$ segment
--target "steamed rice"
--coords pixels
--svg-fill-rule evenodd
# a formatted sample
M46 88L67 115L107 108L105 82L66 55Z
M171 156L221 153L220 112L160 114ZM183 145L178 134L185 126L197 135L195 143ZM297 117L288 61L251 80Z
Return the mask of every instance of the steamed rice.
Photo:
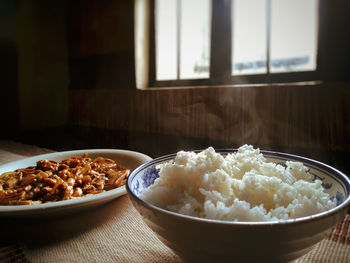
M177 153L176 158L172 161L161 165L159 176L151 186L142 192L141 198L155 205L165 209L187 215L205 218L232 221L261 221L284 220L312 215L329 209L335 206L335 201L331 200L329 195L324 191L321 180L316 180L307 172L307 168L300 162L287 161L284 165L267 162L259 150L249 145L244 145L235 153L229 154L225 157L218 153L211 147L199 153L181 151Z

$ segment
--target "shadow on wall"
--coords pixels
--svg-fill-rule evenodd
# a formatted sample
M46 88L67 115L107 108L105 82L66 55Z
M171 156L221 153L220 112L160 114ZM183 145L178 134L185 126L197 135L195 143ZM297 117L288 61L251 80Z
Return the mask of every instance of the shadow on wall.
M5 128L1 129L1 134L9 134L14 130L18 128L18 120L19 116L18 109L18 93L17 89L18 83L17 76L17 69L18 65L17 60L17 38L18 28L16 18L16 12L17 10L16 1L6 0L0 2L0 56L1 60L0 69L1 92L0 101L1 122L6 124Z

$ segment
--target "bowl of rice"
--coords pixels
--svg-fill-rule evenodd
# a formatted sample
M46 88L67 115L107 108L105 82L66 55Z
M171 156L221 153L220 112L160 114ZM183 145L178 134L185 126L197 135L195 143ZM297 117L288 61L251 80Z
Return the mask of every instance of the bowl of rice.
M314 160L290 154L258 150L250 145L244 145L237 149L215 150L211 147L200 151L183 151L151 160L135 169L128 178L126 187L133 204L149 227L155 232L160 240L185 260L192 262L233 262L248 261L267 262L277 261L282 262L296 259L310 251L314 245L326 237L329 232L346 213L350 203L350 180L346 175L334 168Z

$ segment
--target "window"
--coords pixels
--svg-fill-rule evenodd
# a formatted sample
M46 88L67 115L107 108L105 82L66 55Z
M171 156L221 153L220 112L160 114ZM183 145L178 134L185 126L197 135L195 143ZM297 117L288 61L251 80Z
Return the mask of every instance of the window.
M246 75L253 74L310 71L316 71L317 37L317 0L234 0L234 4L232 10L232 75Z
M149 44L147 48L149 55L147 75L148 85L152 87L196 85L212 85L254 83L281 82L316 80L318 69L318 0L153 0L149 6L149 15L148 24ZM138 54L136 63L140 63Z

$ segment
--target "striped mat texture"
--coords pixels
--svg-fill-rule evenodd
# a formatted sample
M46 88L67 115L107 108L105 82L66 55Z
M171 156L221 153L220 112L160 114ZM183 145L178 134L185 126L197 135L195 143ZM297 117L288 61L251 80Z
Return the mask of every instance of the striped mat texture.
M349 262L350 258L350 247L344 246L340 246L341 249L337 249L337 245L350 245L350 233L349 229L350 221L350 215L348 214L339 222L336 228L334 228L327 238L315 246L315 248L306 255L301 258L296 260L295 262L324 262L326 258L321 256L325 253L329 253L327 261L340 262ZM3 263L7 262L20 263L28 263L30 262L25 255L20 245L13 245L11 246L0 247L0 262ZM343 255L338 251L346 249ZM334 253L327 252L330 248ZM338 258L338 257L342 255L342 258Z

